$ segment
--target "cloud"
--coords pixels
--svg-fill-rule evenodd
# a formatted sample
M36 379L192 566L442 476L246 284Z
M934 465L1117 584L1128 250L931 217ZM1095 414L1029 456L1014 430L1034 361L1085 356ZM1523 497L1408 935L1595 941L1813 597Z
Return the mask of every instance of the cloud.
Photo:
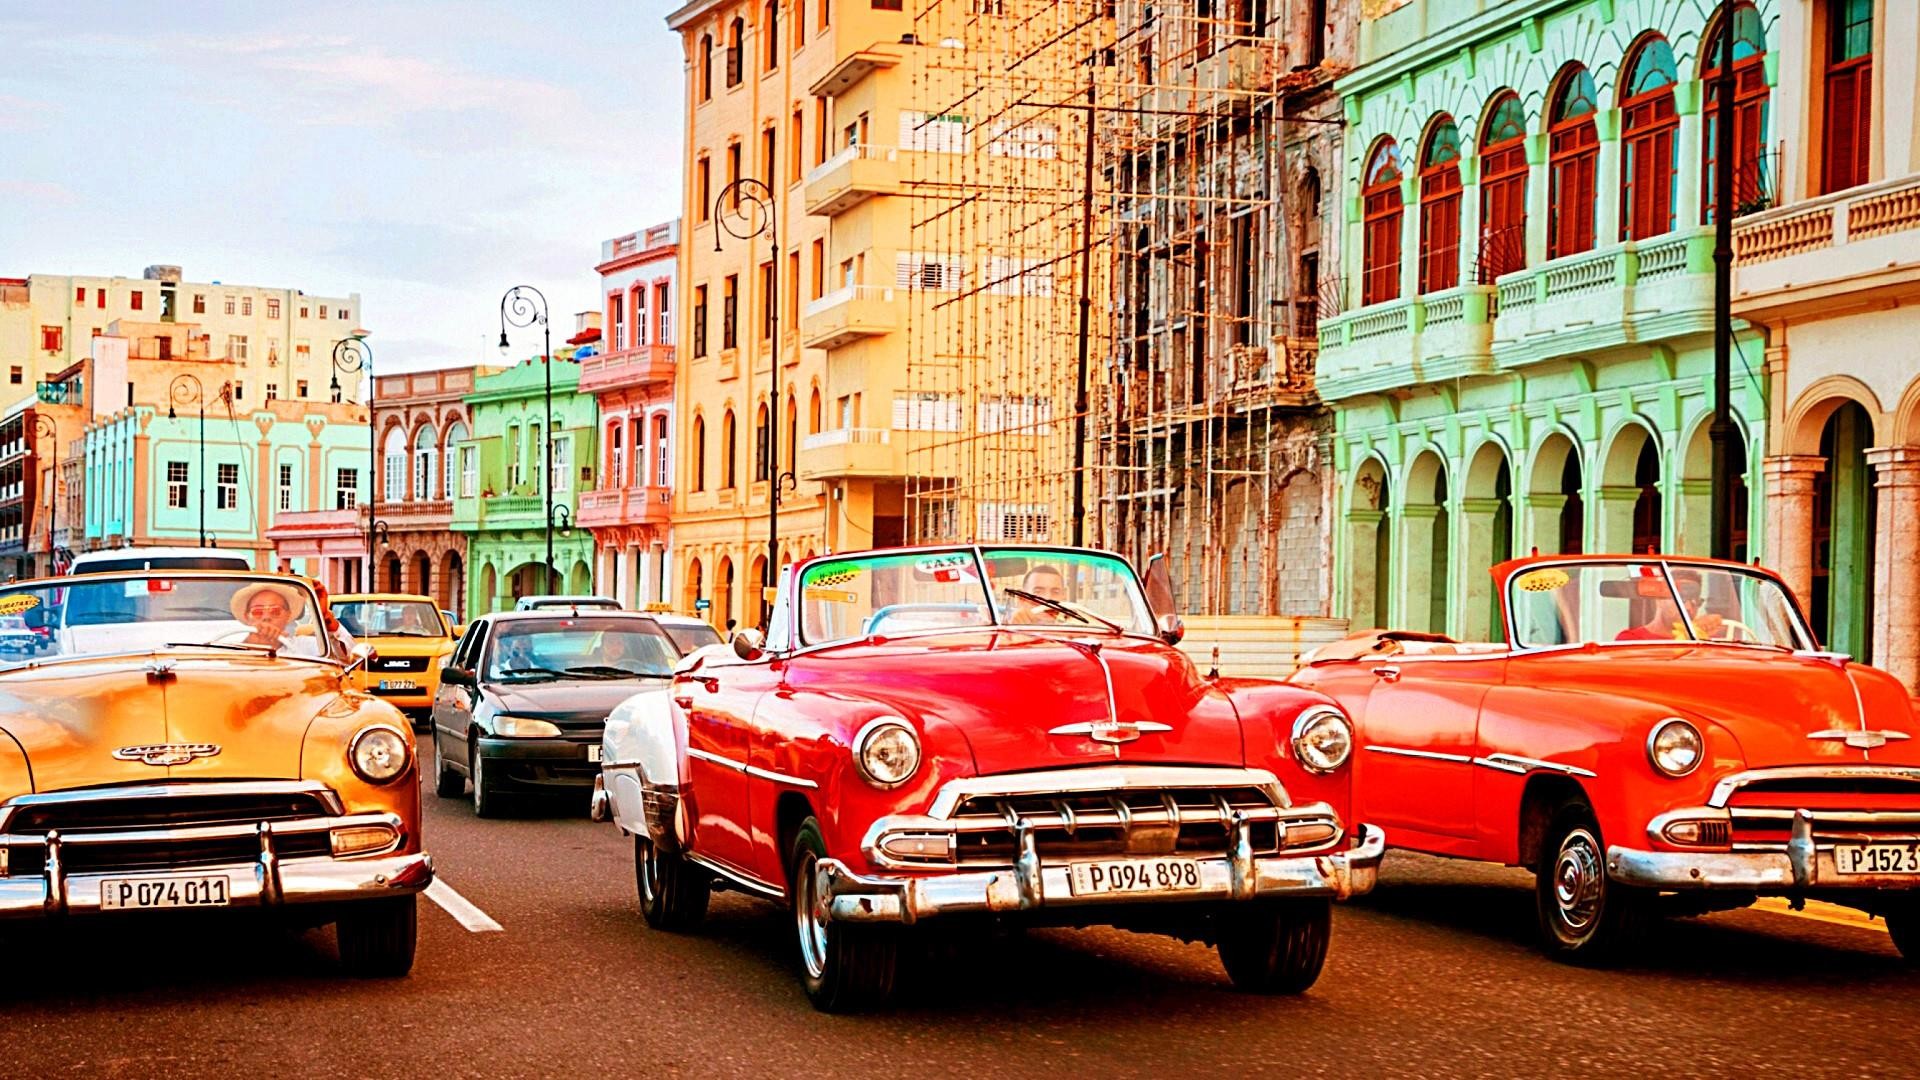
M54 182L22 180L0 180L0 201L10 201L15 200L47 206L57 206L61 207L77 205L80 201L78 194L64 186Z

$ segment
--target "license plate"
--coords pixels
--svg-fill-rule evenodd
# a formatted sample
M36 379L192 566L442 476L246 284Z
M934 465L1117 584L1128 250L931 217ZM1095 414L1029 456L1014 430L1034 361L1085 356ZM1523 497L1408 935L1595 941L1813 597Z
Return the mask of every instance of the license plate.
M225 876L202 877L140 878L105 879L101 885L101 907L105 910L137 910L228 906L230 880Z
M1197 890L1200 886L1198 862L1192 859L1165 858L1104 862L1075 862L1070 864L1071 892L1077 896L1124 894L1132 895L1145 894L1178 893Z
M599 763L602 759L602 746L599 744L589 744L587 747L587 761L590 763Z
M1835 845L1834 853L1835 866L1838 873L1848 875L1873 874L1901 874L1920 873L1920 843L1882 843L1878 844Z
M382 679L379 684L379 689L386 690L411 690L418 689L418 684L415 680L399 679Z

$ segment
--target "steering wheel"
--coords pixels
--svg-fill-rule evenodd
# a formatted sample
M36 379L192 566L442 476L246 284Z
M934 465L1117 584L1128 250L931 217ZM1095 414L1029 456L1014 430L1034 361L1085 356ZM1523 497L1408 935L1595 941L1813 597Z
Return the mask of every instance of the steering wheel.
M1714 635L1712 640L1733 642L1760 643L1760 636L1749 626L1739 621L1722 617L1720 632Z

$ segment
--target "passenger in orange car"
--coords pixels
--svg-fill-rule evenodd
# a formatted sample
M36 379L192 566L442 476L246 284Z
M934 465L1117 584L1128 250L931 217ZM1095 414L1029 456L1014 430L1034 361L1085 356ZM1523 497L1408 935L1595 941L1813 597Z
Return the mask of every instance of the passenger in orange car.
M247 626L249 631L239 643L289 650L292 645L286 634L288 627L304 609L305 600L297 590L276 584L262 583L241 588L235 593L230 605L235 618Z

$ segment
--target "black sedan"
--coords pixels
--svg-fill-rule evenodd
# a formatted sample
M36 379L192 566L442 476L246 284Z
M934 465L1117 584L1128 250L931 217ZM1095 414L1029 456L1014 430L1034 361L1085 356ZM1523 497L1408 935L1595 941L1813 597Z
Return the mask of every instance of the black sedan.
M600 771L599 756L604 719L615 706L643 688L668 682L679 653L656 621L638 613L529 611L490 614L472 622L445 667L433 708L436 795L458 799L470 784L475 812L480 817L498 816L505 801L519 795L576 793L589 790Z

